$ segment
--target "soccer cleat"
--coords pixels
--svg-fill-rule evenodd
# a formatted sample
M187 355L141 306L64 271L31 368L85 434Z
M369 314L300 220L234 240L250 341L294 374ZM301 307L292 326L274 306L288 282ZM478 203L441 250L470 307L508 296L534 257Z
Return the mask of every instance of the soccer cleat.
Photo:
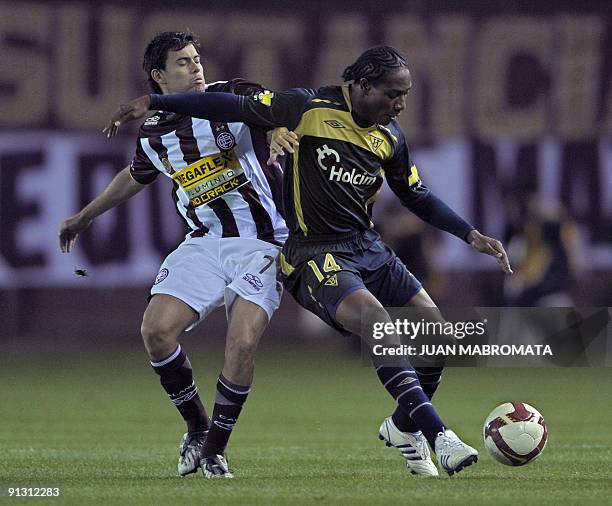
M450 429L446 429L438 434L435 440L435 453L442 468L451 476L455 473L460 471L465 467L469 466L478 461L478 454L477 450L462 442L454 432Z
M401 431L394 424L390 416L383 421L379 430L379 439L383 440L388 447L392 446L398 449L402 455L406 460L406 465L412 475L427 476L438 476L439 474L436 466L432 460L427 441L421 432L415 434Z
M179 448L178 473L181 476L185 476L189 474L197 472L198 468L200 465L200 450L204 444L207 435L207 431L201 431L199 432L185 433L182 438Z
M233 478L233 475L229 469L227 461L224 455L217 454L206 458L203 458L201 462L201 466L203 474L206 478Z

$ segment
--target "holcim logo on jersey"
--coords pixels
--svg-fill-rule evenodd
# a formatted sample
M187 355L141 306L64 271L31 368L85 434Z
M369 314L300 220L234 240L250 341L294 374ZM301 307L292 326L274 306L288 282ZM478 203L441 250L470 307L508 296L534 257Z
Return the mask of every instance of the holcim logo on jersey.
M376 181L376 177L367 175L359 172L354 168L350 170L343 168L342 166L333 164L328 168L323 162L327 157L331 157L339 164L340 160L339 154L336 150L329 148L326 144L316 150L317 154L317 162L322 169L329 172L329 180L365 186L374 184Z

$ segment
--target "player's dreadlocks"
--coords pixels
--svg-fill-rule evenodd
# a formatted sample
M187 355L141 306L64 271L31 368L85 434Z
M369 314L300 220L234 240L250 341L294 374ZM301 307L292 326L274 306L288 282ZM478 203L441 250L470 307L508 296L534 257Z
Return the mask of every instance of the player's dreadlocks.
M148 83L154 93L161 94L162 91L158 84L151 78L151 71L154 69L165 69L167 56L168 51L179 51L191 43L199 53L200 43L195 34L188 30L183 32L162 32L158 34L151 40L146 49L143 60L143 69L146 73L148 78Z
M388 46L375 46L366 51L351 65L346 68L342 75L343 81L357 81L362 78L366 78L370 83L375 84L379 81L384 78L387 73L401 68L406 67L406 61L402 56L395 48Z

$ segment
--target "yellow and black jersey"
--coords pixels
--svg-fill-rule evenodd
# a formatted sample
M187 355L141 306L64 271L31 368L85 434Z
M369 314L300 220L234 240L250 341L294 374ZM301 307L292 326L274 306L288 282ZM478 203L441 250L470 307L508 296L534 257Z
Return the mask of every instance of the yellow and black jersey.
M286 217L292 235L297 234L307 238L332 235L336 236L364 231L372 227L371 216L372 208L385 178L404 204L410 207L426 196L428 191L420 182L417 169L411 162L403 132L395 121L386 126L374 125L364 128L357 125L352 116L348 87L330 86L317 90L295 89L280 93L264 92L243 103L243 109L253 123L266 123L271 126L283 124L298 134L300 143L294 154L289 154L285 167L284 197Z
M385 126L376 124L365 128L359 126L353 118L348 86L329 86L314 90L300 88L279 92L263 91L252 97L236 96L223 93L205 93L150 95L151 107L218 121L236 121L267 127L285 126L299 134L300 143L294 154L289 155L285 166L284 195L285 217L292 239L319 240L323 238L336 238L366 231L373 226L371 219L372 207L385 179L404 205L424 220L465 240L473 227L455 213L421 183L416 166L412 163L404 134L395 120Z

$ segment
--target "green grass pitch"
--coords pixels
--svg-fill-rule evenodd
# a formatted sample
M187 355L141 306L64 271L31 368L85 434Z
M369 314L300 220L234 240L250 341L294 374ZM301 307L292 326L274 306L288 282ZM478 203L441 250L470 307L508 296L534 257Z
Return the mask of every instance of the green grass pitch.
M211 504L299 505L304 504L442 504L612 504L612 415L612 369L448 369L435 401L440 413L454 431L481 451L481 461L450 479L419 479L409 475L398 452L383 445L376 437L379 424L394 406L371 369L361 366L359 358L335 347L317 344L308 349L274 349L265 344L258 354L255 387L229 444L228 459L235 472L235 480L206 480L199 474L180 479L175 475L178 443L183 431L182 421L163 393L154 374L148 368L144 353L136 346L115 352L80 351L34 355L22 352L10 354L0 369L0 503L9 504ZM528 401L543 413L549 426L549 444L541 457L526 467L512 468L498 464L483 450L481 424L491 408L506 400ZM192 340L186 342L206 406L211 406L222 354ZM61 486L63 495L57 499L20 499L7 497L7 487Z

